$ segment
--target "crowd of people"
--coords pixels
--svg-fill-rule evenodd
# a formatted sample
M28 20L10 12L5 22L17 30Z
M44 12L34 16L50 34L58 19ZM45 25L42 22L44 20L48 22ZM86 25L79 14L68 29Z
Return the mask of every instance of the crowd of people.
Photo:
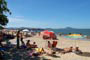
M69 48L63 48L61 49L61 48L57 48L58 41L57 40L54 40L52 42L48 41L48 43L47 43L47 49L46 48L39 48L38 45L36 44L36 42L33 42L33 44L31 44L31 40L27 40L27 42L26 43L23 41L23 35L22 34L18 32L18 34L17 34L17 45L14 45L12 47L8 47L10 44L9 45L4 45L2 44L2 40L3 40L3 34L2 33L0 33L0 59L2 59L3 60L3 54L4 54L4 51L8 51L11 52L11 50L14 50L12 48L15 48L15 49L25 49L30 52L28 52L28 56L32 57L32 56L40 56L42 55L45 54L50 56L52 56L56 54L56 52L59 52L59 53L65 54L65 53L74 52L74 53L79 53L79 54L82 54L81 50L79 50L79 47L73 48L73 47L69 47ZM18 42L19 43L19 41L21 41L21 45L19 46ZM9 50L7 50L7 48L9 48ZM7 46L7 48L6 47ZM19 46L19 47L18 46ZM6 50L5 50L6 49Z

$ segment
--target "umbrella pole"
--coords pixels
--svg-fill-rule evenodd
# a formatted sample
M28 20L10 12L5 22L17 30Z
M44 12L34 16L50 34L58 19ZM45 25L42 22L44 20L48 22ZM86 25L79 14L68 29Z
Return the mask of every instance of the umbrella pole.
M74 47L78 47L77 40L79 39L77 38L75 42L76 46Z
M77 38L75 41L75 47L77 47Z

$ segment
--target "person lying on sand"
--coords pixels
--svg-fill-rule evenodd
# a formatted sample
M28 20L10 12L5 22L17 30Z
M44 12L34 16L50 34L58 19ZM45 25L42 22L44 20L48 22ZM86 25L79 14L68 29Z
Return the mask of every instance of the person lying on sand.
M51 49L44 49L44 50L46 54L46 55L51 56L52 56L57 53L55 52Z
M77 48L73 49L73 52L77 54L82 54L82 52L83 51L79 50L79 47L75 47Z
M27 56L39 56L43 54L44 50L43 48L35 48L35 51L34 49L30 51L29 50L29 55Z
M62 49L65 50L60 53L66 54L64 53L72 52L73 48L74 47L69 47L71 48L66 48Z
M59 53L65 50L61 48L53 48L52 50Z

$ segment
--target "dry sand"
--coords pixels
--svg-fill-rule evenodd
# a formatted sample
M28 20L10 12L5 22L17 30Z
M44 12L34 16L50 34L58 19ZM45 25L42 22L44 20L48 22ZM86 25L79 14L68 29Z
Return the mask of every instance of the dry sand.
M72 53L60 54L60 53L56 55L61 57L55 57L47 56L43 56L43 57L53 60L90 60L90 41L76 40L69 40L63 37L59 37L58 35L58 40L59 38L57 47L60 48L64 48L72 46L74 47L78 46L80 49L81 51L82 49L83 54L79 55L75 54L76 53ZM45 47L47 43L45 43L47 42L40 37L38 36L34 36L36 37L32 37L24 39L25 43L26 43L27 40L31 40L31 42L34 42L35 41L38 46L41 47ZM15 43L16 43L16 39L12 40L10 40L10 42Z

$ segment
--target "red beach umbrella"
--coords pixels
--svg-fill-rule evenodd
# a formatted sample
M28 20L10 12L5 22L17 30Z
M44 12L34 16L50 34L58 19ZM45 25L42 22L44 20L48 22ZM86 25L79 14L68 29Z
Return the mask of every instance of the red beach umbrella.
M56 37L55 33L52 31L44 30L46 31L42 31L42 36L48 38L48 39L52 39Z

